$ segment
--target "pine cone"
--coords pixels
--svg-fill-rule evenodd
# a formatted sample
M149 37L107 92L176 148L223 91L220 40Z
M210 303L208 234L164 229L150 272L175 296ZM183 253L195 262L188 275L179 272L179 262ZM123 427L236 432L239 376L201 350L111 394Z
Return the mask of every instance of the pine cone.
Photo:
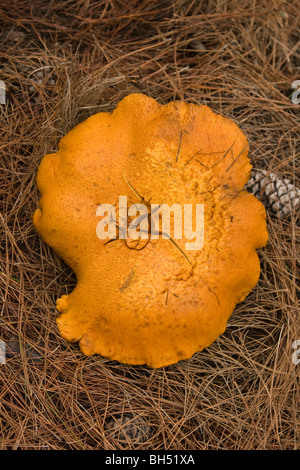
M247 186L248 191L252 192L264 205L267 210L279 218L289 216L293 210L298 208L300 204L300 190L294 186L290 180L286 179L281 179L273 173L270 173L264 170L258 170L260 171L253 172Z
M131 444L145 442L149 438L151 434L150 426L148 422L141 418L127 415L117 419L111 419L107 425L107 429L111 431L112 437L122 442L133 443Z

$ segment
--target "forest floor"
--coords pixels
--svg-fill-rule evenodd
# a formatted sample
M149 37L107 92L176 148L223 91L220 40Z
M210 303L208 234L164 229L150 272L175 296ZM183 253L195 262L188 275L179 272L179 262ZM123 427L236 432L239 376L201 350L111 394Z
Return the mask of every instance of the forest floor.
M0 365L0 449L208 449L240 449L287 450L300 448L300 408L299 365L292 358L296 340L300 340L299 320L299 215L294 211L286 218L278 218L267 212L269 239L267 246L259 251L261 274L257 287L234 310L224 334L210 346L190 359L156 370L143 366L130 366L98 356L84 357L76 344L70 344L61 338L57 328L55 302L58 297L71 291L77 283L74 274L41 239L32 224L32 215L38 204L36 173L41 157L56 150L59 139L77 124L96 112L112 111L120 100L130 93L144 93L163 104L176 99L208 105L216 112L235 121L247 136L250 148L249 156L255 170L263 169L289 179L299 187L300 123L300 106L291 102L292 83L300 78L299 9L296 2L262 0L251 2L245 0L181 1L134 0L128 3L116 0L90 1L38 1L2 0L0 7L0 78L6 85L6 104L0 104L1 134L1 235L0 284L1 294L0 339L6 346L6 362Z

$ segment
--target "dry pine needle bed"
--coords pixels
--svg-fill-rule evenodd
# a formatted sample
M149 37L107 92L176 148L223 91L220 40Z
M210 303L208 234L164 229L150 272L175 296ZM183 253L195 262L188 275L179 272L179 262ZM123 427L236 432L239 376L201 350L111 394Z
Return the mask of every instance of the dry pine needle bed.
M6 104L0 104L1 134L1 259L0 274L1 296L0 338L6 345L6 364L0 364L0 449L186 449L299 449L299 367L293 346L300 339L299 318L299 211L296 207L278 214L272 200L267 210L269 243L260 251L261 273L257 286L235 310L223 335L210 346L187 360L158 369L120 364L97 355L85 357L76 344L68 344L57 332L55 303L57 298L72 291L76 283L75 275L40 238L32 224L32 218L39 196L36 186L36 172L42 157L56 150L59 139L77 124L97 112L112 111L120 100L131 93L143 93L163 104L176 100L208 105L212 110L233 120L247 136L250 147L249 156L255 173L275 175L270 191L285 186L287 192L299 187L300 105L291 101L293 82L300 77L299 33L300 11L298 3L282 1L159 1L151 0L121 2L113 0L98 2L1 2L0 79L6 84Z

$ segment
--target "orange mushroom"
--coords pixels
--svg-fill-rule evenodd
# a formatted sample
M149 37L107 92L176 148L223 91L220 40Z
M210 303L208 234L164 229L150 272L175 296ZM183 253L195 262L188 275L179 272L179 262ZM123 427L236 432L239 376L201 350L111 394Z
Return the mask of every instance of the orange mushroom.
M251 165L248 158L248 144L245 136L234 122L215 113L206 106L175 101L163 106L143 94L132 94L123 99L112 113L97 113L77 126L61 139L58 152L44 157L38 170L37 183L42 197L33 218L35 227L45 241L76 273L78 286L68 295L63 295L57 302L58 315L57 322L62 337L71 342L78 342L84 355L100 354L111 359L130 364L145 364L155 368L168 365L187 358L211 344L224 332L228 319L237 303L242 301L258 282L260 265L256 250L268 243L264 207L254 196L242 189L250 177ZM142 203L150 210L151 204L204 205L204 242L200 249L189 249L189 240L185 235L180 239L158 237L152 240L150 226L145 238L133 239L128 235L107 240L98 238L96 231L100 220L97 210L100 204L112 204L119 213L118 201L121 195L131 203Z

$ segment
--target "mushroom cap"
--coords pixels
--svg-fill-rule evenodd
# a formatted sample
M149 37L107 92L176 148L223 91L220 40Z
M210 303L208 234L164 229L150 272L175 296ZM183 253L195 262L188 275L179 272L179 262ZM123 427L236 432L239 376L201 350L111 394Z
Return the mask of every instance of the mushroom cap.
M228 319L237 303L242 301L256 285L260 272L260 265L256 249L265 246L268 239L264 205L243 189L249 178L251 170L246 137L234 122L215 113L207 106L175 101L162 106L155 100L142 94L131 94L123 99L112 113L100 113L93 115L70 131L60 142L58 152L43 157L37 175L37 183L41 197L33 218L34 225L43 239L75 272L78 283L73 291L57 300L58 317L57 323L61 336L70 342L78 342L84 355L100 354L108 358L129 364L145 364L155 368L169 365L190 357L196 352L208 346L224 332ZM204 242L201 250L187 249L188 238L176 239L136 240L118 239L108 242L97 237L96 228L100 218L95 213L100 204L114 204L117 209L119 196L127 196L128 205L148 201L157 204L204 205Z

